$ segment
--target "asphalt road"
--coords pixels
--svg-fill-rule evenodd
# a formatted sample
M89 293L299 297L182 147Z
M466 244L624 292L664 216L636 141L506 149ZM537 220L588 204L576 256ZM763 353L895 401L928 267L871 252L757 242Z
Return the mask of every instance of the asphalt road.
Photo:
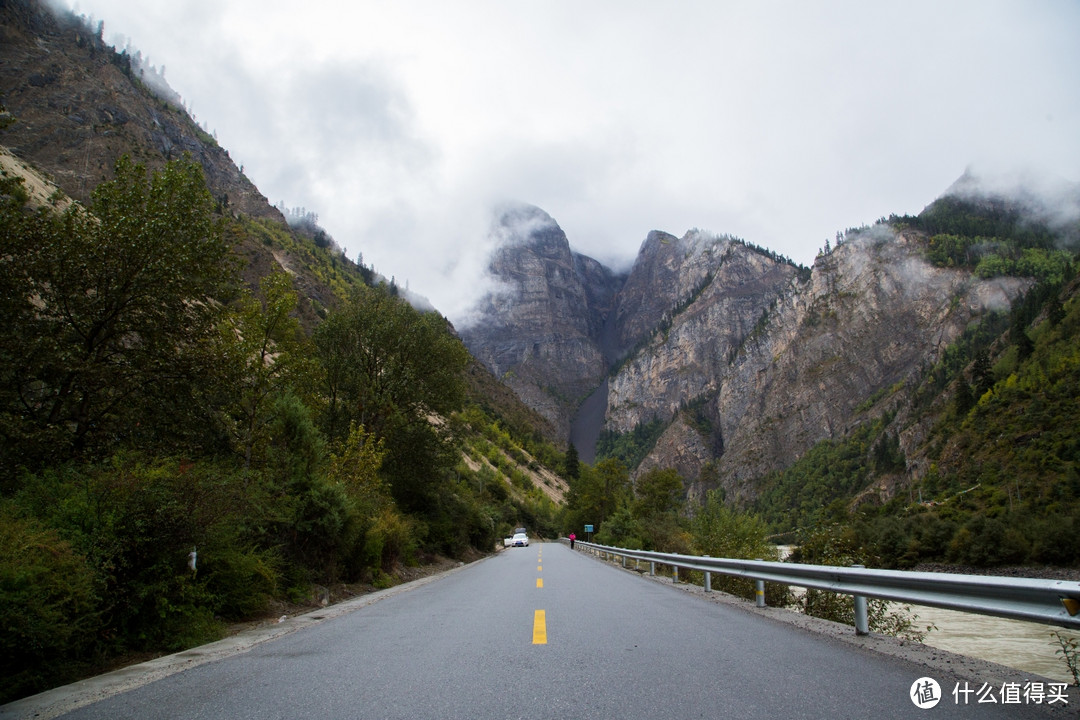
M882 655L638 577L557 544L515 548L424 585L258 645L244 653L195 667L78 709L62 717L71 719L272 718L468 718L476 720L518 718L870 718L949 717L994 718L1045 717L1043 708L1025 704L995 705L955 703L952 678L938 676L944 697L935 709L918 709L909 697L914 682L928 671L922 666Z

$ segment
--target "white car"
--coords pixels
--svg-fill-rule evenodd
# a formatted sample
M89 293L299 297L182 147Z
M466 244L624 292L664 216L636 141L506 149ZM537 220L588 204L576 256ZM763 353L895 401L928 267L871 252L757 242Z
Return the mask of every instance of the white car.
M528 547L529 543L527 534L523 532L520 532L515 534L511 540L511 546L516 547Z

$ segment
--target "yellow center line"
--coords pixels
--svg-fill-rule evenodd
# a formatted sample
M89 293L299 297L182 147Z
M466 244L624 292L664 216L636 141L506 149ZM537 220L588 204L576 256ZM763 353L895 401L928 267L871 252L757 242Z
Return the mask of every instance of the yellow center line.
M542 566L540 565L538 565L537 571L540 572L542 572Z
M536 585L537 588L543 588L543 579L541 578L537 578Z
M546 614L544 610L536 610L534 614L533 639L532 644L547 644L546 619Z

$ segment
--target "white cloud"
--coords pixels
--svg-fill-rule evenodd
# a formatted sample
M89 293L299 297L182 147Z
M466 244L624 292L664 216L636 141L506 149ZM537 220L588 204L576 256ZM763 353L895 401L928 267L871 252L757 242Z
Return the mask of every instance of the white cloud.
M338 243L430 300L452 318L463 312L479 283L492 204L507 198L537 204L556 218L576 249L610 263L630 260L650 229L680 234L692 226L737 235L807 263L834 232L892 213L918 212L972 164L1031 167L1079 181L1080 157L1080 4L1066 0L970 0L954 2L590 2L505 3L492 0L399 3L261 0L79 0L80 11L106 20L106 36L122 32L159 67L269 199L314 210Z

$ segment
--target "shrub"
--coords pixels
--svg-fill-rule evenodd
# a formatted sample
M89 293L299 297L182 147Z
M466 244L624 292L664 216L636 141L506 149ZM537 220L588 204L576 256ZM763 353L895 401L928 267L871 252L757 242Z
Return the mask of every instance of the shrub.
M94 576L85 558L54 532L35 520L16 517L10 508L0 508L0 655L0 704L36 692L69 679L81 661L87 659L100 625Z
M707 493L705 505L697 511L691 523L691 535L694 553L736 559L751 559L778 560L778 550L766 539L767 527L757 516L738 513L725 505L720 492L714 490ZM756 583L751 579L714 574L712 584L714 588L748 599L754 599L756 595ZM766 583L766 603L772 606L786 605L789 601L787 587L773 583Z
M815 529L802 538L800 545L790 558L791 562L800 562L841 567L849 567L855 564L871 565L876 563L862 548L857 546L852 532L834 525ZM915 627L918 617L908 606L893 610L885 600L869 598L866 603L870 631L920 641L933 626L928 626L925 630ZM809 588L793 603L805 614L853 626L855 618L853 596Z

